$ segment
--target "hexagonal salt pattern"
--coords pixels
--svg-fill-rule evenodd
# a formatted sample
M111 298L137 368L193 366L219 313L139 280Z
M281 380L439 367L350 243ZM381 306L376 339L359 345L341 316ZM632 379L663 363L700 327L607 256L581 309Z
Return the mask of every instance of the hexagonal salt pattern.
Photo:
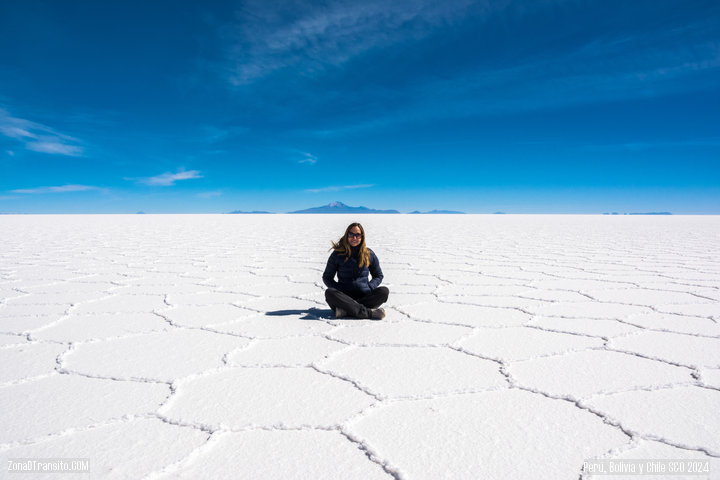
M0 459L89 457L93 478L404 478L525 478L578 479L585 458L710 458L717 469L720 392L720 259L708 253L720 250L720 218L675 216L662 218L585 216L367 215L362 220L371 246L380 259L390 293L384 321L337 319L325 302L321 277L330 244L354 218L340 215L46 216L0 216ZM290 241L278 232L302 232Z
M565 397L578 398L600 393L608 393L639 388L649 388L674 384L689 383L693 381L692 370L627 354L599 349L594 349L510 363L507 370L519 385L551 395Z
M532 478L554 479L561 478L577 478L584 459L602 455L610 449L627 441L628 437L616 428L606 424L597 416L576 407L571 403L517 390L500 390L489 392L461 395L425 400L393 403L376 409L349 424L348 430L380 458L385 460L405 478L429 479L442 478L480 478L487 479Z
M720 391L713 389L694 386L685 386L647 391L643 390L619 393L590 399L586 403L593 409L620 423L625 428L631 431L644 433L650 438L687 449L702 450L715 457L720 456L720 418L712 414L720 404Z
M344 377L352 378L375 394L385 397L421 397L434 394L495 388L506 385L505 377L501 374L497 363L468 355L449 348L437 347L379 347L362 347L346 350L326 361L319 362L319 368Z
M164 384L140 382L124 382L94 378L87 378L75 375L54 375L14 385L0 386L0 404L4 406L0 414L0 445L30 440L76 428L92 425L112 419L118 419L127 415L152 413L162 404L170 393L169 387Z
M179 427L165 423L156 418L136 418L131 420L122 420L89 428L81 428L62 435L49 437L34 444L16 446L0 452L3 459L16 458L88 458L92 478L122 479L135 478L152 473L159 467L180 461L197 448L206 443L209 437L209 433L190 427ZM73 479L86 477L87 475L76 473L65 474L54 472L49 474L53 478Z
M162 413L171 420L187 423L206 425L216 428L270 427L275 426L298 428L305 426L319 428L331 428L375 402L374 398L356 388L349 382L321 373L309 368L233 368L192 378L178 384L176 394L170 403L162 409Z
M158 477L162 479L233 478L290 478L323 479L332 480L346 478L389 480L394 477L384 471L382 465L369 458L361 448L336 431L311 430L255 430L250 431L222 434L213 443L213 448L202 452L197 459Z

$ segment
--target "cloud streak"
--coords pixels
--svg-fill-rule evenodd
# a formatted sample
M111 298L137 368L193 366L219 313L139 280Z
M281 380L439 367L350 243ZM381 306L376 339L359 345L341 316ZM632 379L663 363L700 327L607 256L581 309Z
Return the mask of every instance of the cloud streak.
M88 191L103 191L104 189L94 186L74 184L66 184L68 185L54 186L47 186L25 189L19 189L11 190L10 193L23 194L41 194L62 193Z
M177 181L203 178L203 177L198 170L192 170L188 171L181 171L174 173L167 172L156 176L142 178L138 180L141 183L152 186L173 186Z
M83 156L84 150L78 139L61 133L48 126L25 119L13 116L6 110L0 107L0 134L23 143L27 150L47 154L77 157Z
M278 14L276 5L263 1L247 2L238 14L239 22L224 30L232 46L228 49L226 66L222 69L227 73L229 83L235 86L247 85L286 68L292 68L304 76L313 76L331 68L341 66L360 55L389 45L420 40L431 34L436 26L452 24L454 20L463 16L471 6L477 6L477 2L462 0L449 3L435 0L386 2L374 0L364 2L342 1L321 5L296 4L295 9L286 8L283 15Z

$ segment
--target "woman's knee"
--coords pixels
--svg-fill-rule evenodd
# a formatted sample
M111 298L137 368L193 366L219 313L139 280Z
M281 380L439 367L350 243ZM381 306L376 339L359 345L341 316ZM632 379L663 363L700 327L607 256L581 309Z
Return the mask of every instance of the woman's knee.
M376 289L377 295L381 298L383 303L387 301L389 294L389 290L387 287L381 286Z

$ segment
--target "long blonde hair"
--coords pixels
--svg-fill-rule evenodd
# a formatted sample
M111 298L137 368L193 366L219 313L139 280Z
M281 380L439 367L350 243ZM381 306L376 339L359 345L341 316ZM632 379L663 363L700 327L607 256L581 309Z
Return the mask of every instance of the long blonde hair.
M361 242L359 246L359 260L358 265L361 267L369 267L370 263L370 252L366 245L364 229L360 223L354 222L347 227L343 236L336 242L331 242L332 244L331 250L339 253L345 255L347 261L351 255L351 246L348 240L348 235L351 229L355 227L359 227L361 234Z

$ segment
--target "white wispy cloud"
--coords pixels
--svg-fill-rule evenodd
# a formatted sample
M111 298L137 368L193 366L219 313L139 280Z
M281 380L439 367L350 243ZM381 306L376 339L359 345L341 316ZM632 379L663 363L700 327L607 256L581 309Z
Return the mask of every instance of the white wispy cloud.
M400 0L392 2L373 0L358 2L348 0L314 5L303 4L283 9L283 15L279 15L276 4L261 1L247 2L238 14L239 22L226 30L232 46L227 53L227 65L222 69L228 73L228 81L235 86L246 85L282 69L291 67L303 75L313 75L332 67L337 67L368 51L403 42L416 41L429 35L437 25L450 25L454 20L463 16L470 7L477 7L478 1L462 0L450 2L435 0Z
M309 153L302 153L302 157L298 161L298 163L313 164L317 163L318 159L316 156Z
M32 151L50 154L79 157L85 152L78 139L61 133L46 125L11 115L6 109L0 108L0 134L23 143L26 149Z
M174 186L176 181L185 180L203 178L203 177L198 170L190 170L188 171L181 171L174 173L167 172L162 174L151 177L147 177L138 179L139 182L147 185L156 186Z
M11 190L10 193L27 194L37 194L60 193L72 192L89 191L100 191L105 190L99 187L75 184L66 184L68 185L54 186L47 186L24 189L19 189Z
M324 187L320 188L312 189L306 189L305 192L312 193L330 192L334 192L344 190L355 189L370 188L375 186L375 184L359 184L357 185L333 186Z

